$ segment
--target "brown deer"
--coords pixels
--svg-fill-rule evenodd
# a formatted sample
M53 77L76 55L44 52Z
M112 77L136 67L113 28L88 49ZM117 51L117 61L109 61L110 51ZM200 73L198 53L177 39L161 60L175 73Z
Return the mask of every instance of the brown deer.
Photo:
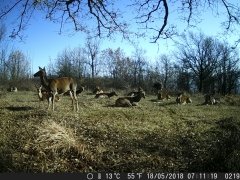
M56 96L58 94L62 94L68 91L70 92L70 94L72 101L73 110L79 111L78 110L78 101L76 93L77 88L77 84L75 80L73 78L69 77L65 77L50 79L47 78L45 67L43 68L39 67L39 71L33 75L35 76L33 77L40 77L41 83L41 84L48 92L52 94L53 95L49 97L48 104L48 110L50 107L50 103L52 100L52 109L54 112L54 108ZM75 102L76 105L75 106L74 104L74 100ZM76 106L76 109L75 107Z
M137 90L129 92L127 95L128 96L135 97L133 96L139 95L137 94L141 91L143 91L142 87L138 87L138 90L136 91Z
M105 97L107 96L109 98L111 98L113 96L118 96L115 91L111 91L113 92L106 92L98 93L94 96L96 97L94 98Z
M76 91L76 94L77 96L83 92L85 88L83 86L79 86L81 87ZM70 95L70 91L68 91L63 94L65 96L66 96Z
M168 91L166 90L159 90L157 94L157 98L158 100L162 100L167 99L167 100L171 99L171 96L170 96Z
M202 104L207 105L212 105L216 104L216 99L215 99L213 94L207 94L203 97L205 98L205 102Z
M192 103L192 102L191 98L183 93L179 93L176 99L176 101L178 105L181 104L187 104L185 103L189 104L187 103Z
M93 89L93 94L102 93L103 92L100 88L99 86L96 86L94 90Z
M11 86L8 90L8 91L13 92L17 92L18 91L17 87L13 86Z
M118 98L115 103L115 106L118 107L128 107L135 106L137 105L137 101L138 102L142 99L140 98L145 98L145 92L143 91L139 91L137 95L133 97L129 96L123 97Z

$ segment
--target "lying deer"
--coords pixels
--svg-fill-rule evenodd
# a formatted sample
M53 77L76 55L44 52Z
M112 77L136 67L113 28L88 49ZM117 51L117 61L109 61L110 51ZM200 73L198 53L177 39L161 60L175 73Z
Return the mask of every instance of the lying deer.
M111 91L113 92L104 92L106 93L102 92L103 93L97 93L95 96L95 98L104 97L112 98L110 97L114 96L118 96L115 91Z
M167 99L167 100L171 99L171 96L170 96L168 91L164 90L166 91L159 90L157 94L157 98L158 100L162 100Z
M133 96L131 97L138 95L138 92L142 91L144 90L140 87L139 86L138 91L135 90L136 91L132 91L127 94L127 96Z
M100 89L99 85L98 87L97 85L93 91L93 94L96 94L104 92Z
M205 103L204 101L203 105L212 105L216 104L216 100L213 95L209 94L207 94L203 97L205 98Z
M70 94L72 101L73 110L74 110L78 111L79 107L78 106L78 101L76 93L77 89L77 84L75 80L73 78L69 77L65 77L50 79L47 78L45 67L43 68L39 67L39 71L33 75L35 76L33 77L40 77L41 83L41 84L47 91L47 92L52 94L52 96L49 96L48 105L48 110L50 107L50 102L52 102L52 109L54 112L55 105L55 101L57 93L58 94L62 94L68 91L70 92ZM75 106L74 104L75 101Z
M135 106L137 105L137 101L138 102L142 99L140 98L145 98L145 92L143 91L139 91L136 96L132 97L131 96L121 97L116 100L115 105L117 107L128 107Z
M13 92L17 92L18 91L17 87L13 86L11 86L8 90L8 91Z
M185 103L189 104L187 103L192 103L192 102L191 98L183 93L179 93L176 99L177 104L187 104Z
M127 95L127 96L131 96L132 97L137 95L139 93L136 91L131 91L133 92L129 92Z

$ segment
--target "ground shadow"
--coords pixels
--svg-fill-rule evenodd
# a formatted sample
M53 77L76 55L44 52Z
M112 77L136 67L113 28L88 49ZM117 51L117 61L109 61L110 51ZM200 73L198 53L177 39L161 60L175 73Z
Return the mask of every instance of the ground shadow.
M6 107L7 110L14 111L28 111L33 109L33 107L27 106L20 106L16 107L12 106Z

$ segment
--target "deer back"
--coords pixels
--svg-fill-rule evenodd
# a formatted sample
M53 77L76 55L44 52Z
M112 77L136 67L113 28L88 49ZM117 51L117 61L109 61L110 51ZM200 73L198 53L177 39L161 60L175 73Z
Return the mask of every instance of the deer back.
M60 93L63 93L70 90L76 90L77 86L77 84L73 78L69 77L61 77L63 78L51 79L49 85L50 90Z

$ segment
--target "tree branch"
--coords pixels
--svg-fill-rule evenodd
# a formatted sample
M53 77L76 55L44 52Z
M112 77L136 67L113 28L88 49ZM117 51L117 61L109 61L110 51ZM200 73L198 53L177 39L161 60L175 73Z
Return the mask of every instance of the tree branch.
M159 8L160 4L162 0L159 0L157 6L151 10L151 11L144 15L140 16L140 18L147 17L146 20L139 22L141 23L145 23L149 21L153 13L157 11ZM150 0L147 1L143 4L140 6L142 7L148 3L149 1Z
M78 29L77 23L75 18L71 13L71 9L70 11L69 5L75 1L76 0L68 0L70 1L66 1L66 3L68 15L73 22L75 27L75 31L79 30ZM78 2L80 3L79 0ZM79 9L79 6L78 7Z
M168 7L167 0L162 0L163 2L163 4L165 11L164 21L159 31L158 30L158 35L156 36L154 41L152 42L154 43L158 42L157 41L160 37L167 25L168 18L169 12Z
M189 26L192 16L192 12L193 14L192 10L193 12L193 6L192 5L193 1L191 0L190 0L186 3L188 3L189 13L187 21L187 22Z
M237 17L233 15L231 11L230 10L231 7L233 10L234 7L226 2L226 0L221 0L222 2L223 3L228 15L228 25L226 29L229 30L232 22L235 21L239 24L239 21Z
M11 35L9 36L13 38L14 38L19 35L19 34L23 27L23 23L25 16L27 8L29 1L30 0L27 0L25 4L24 5L23 11L22 12L20 16L20 23L19 23L17 31L15 33L15 29L13 30Z
M8 10L4 12L0 15L0 19L1 19L9 13L22 1L24 0L18 0L13 6L8 9L6 9Z

